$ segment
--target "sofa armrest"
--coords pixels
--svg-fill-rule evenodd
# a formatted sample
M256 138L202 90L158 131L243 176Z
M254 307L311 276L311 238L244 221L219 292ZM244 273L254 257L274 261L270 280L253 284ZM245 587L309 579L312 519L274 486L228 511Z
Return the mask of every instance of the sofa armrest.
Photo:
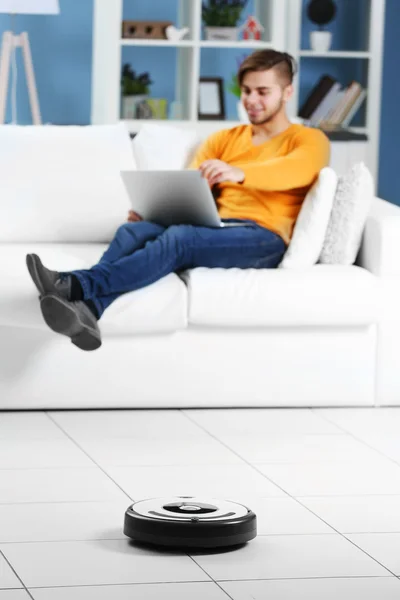
M367 220L357 263L360 266L379 276L387 276L400 275L400 207L376 197L373 202L372 208Z

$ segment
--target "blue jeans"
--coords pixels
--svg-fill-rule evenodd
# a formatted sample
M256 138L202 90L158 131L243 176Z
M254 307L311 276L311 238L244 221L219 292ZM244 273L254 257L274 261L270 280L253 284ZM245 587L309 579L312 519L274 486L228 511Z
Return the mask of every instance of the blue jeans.
M197 227L188 225L179 225L166 228L150 222L143 221L134 223L126 223L119 227L110 245L97 264L90 269L73 271L82 286L84 300L91 300L96 308L99 317L110 304L123 293L136 290L151 284L170 273L196 267L249 268L263 269L276 267L280 262L286 249L285 244L280 236L250 221L243 221L243 226L220 228Z

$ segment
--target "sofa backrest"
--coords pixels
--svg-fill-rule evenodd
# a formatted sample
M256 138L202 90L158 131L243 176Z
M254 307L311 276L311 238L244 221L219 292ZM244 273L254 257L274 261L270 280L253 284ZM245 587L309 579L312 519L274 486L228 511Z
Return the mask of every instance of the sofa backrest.
M111 240L116 229L126 219L130 203L120 176L120 170L131 170L136 168L130 137L124 124L93 126L20 126L8 125L0 126L0 242L107 242Z
M133 150L138 169L143 170L178 170L186 168L189 164L192 158L205 138L194 128L185 129L170 125L145 123L133 140Z

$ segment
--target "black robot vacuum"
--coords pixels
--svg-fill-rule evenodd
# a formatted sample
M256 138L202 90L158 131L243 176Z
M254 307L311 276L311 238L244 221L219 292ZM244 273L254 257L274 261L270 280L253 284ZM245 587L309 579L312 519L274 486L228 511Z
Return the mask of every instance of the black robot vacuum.
M157 498L138 501L132 504L125 512L124 529L124 534L135 541L160 546L187 548L220 548L240 545L254 539L257 534L257 524L256 515L244 505L230 501L203 498L188 496L180 496L171 498Z

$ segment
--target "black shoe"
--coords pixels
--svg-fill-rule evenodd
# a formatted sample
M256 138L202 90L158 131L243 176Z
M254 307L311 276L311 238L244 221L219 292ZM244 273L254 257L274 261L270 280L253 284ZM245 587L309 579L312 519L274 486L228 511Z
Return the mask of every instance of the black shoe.
M39 257L35 254L28 254L26 257L26 262L29 273L33 281L41 296L48 294L54 294L59 296L68 300L71 295L71 276L61 277L59 272L50 270L44 267Z
M46 323L51 329L57 333L70 337L72 343L83 350L89 351L98 349L101 345L101 335L95 315L94 315L83 301L69 301L56 294L46 294L41 297L40 302L42 314Z

